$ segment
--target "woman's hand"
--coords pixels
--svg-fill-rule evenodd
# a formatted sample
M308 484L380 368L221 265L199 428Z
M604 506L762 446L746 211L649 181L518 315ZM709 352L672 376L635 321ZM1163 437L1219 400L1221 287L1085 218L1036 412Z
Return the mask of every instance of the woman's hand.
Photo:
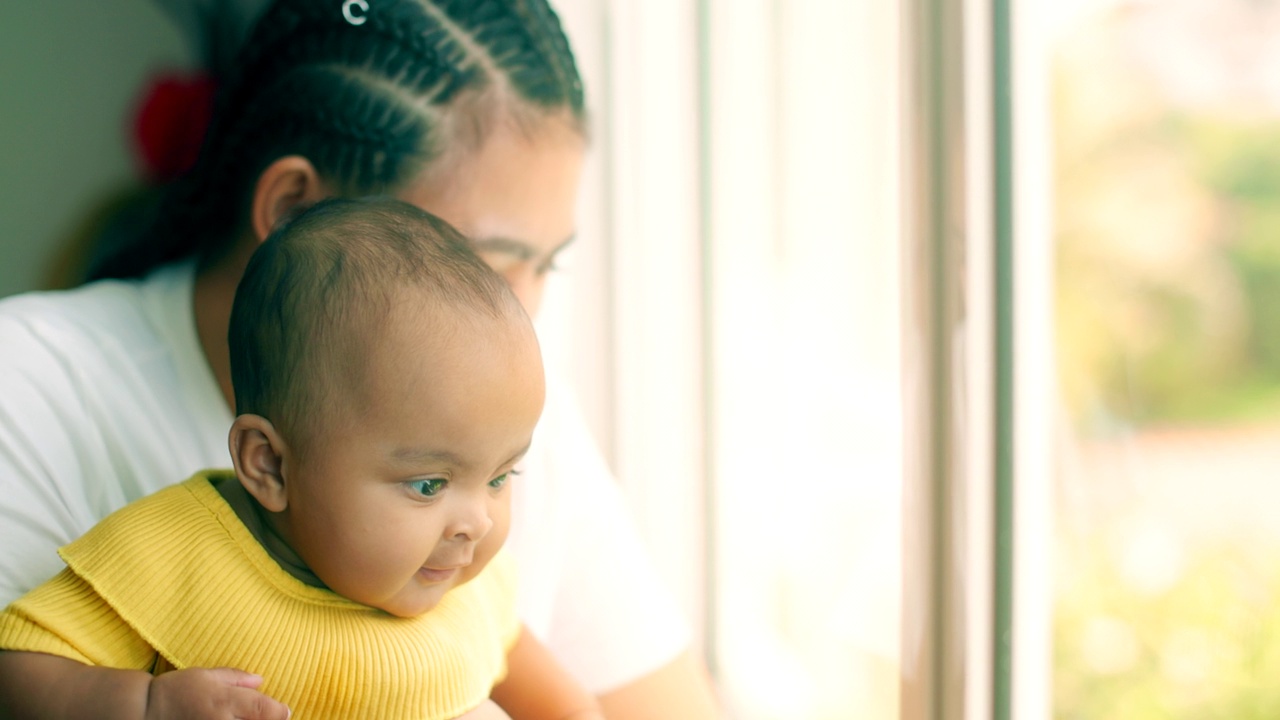
M291 714L288 707L258 691L264 679L259 676L229 668L191 668L164 673L152 679L147 697L145 720L287 720Z

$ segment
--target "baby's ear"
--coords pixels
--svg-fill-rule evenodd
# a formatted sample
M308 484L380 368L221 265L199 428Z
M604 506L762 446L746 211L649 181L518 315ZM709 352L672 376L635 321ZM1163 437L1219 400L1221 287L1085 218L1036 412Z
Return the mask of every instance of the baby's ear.
M284 455L288 451L283 439L269 420L255 414L244 414L235 418L229 434L229 444L235 472L241 484L265 509L271 512L283 512L287 506L287 496L282 468Z

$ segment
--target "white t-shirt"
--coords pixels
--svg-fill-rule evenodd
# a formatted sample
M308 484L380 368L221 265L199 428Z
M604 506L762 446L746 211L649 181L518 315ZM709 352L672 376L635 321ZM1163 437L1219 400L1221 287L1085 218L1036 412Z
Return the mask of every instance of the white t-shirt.
M23 294L0 301L0 605L5 605L63 568L56 550L126 503L183 480L202 468L230 466L227 436L233 418L202 353L194 327L192 266L183 264L160 269L143 281L104 281L71 291ZM603 692L628 683L673 660L689 643L688 628L645 554L618 489L578 414L551 382L544 414L514 493L513 523L508 543L519 564L519 607L524 621L591 692Z

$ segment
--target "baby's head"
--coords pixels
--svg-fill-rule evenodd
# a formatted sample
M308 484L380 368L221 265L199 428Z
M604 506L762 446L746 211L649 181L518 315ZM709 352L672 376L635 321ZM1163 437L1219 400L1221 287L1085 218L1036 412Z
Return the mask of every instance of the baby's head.
M237 291L228 334L237 416L229 438L238 479L263 508L271 528L325 585L341 595L399 616L414 616L433 607L448 590L473 578L500 548L509 528L509 476L527 449L543 403L543 370L534 331L520 304L503 280L469 250L464 239L446 223L408 204L388 199L322 201L270 236L254 254Z

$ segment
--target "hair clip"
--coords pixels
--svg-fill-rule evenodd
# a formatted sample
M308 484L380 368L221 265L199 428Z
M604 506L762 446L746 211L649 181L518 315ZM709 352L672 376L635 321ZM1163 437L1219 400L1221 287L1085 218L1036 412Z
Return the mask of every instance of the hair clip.
M347 22L354 26L359 26L364 24L367 20L367 14L370 8L367 0L344 0L342 7L342 13ZM354 9L358 7L361 13L357 14Z

